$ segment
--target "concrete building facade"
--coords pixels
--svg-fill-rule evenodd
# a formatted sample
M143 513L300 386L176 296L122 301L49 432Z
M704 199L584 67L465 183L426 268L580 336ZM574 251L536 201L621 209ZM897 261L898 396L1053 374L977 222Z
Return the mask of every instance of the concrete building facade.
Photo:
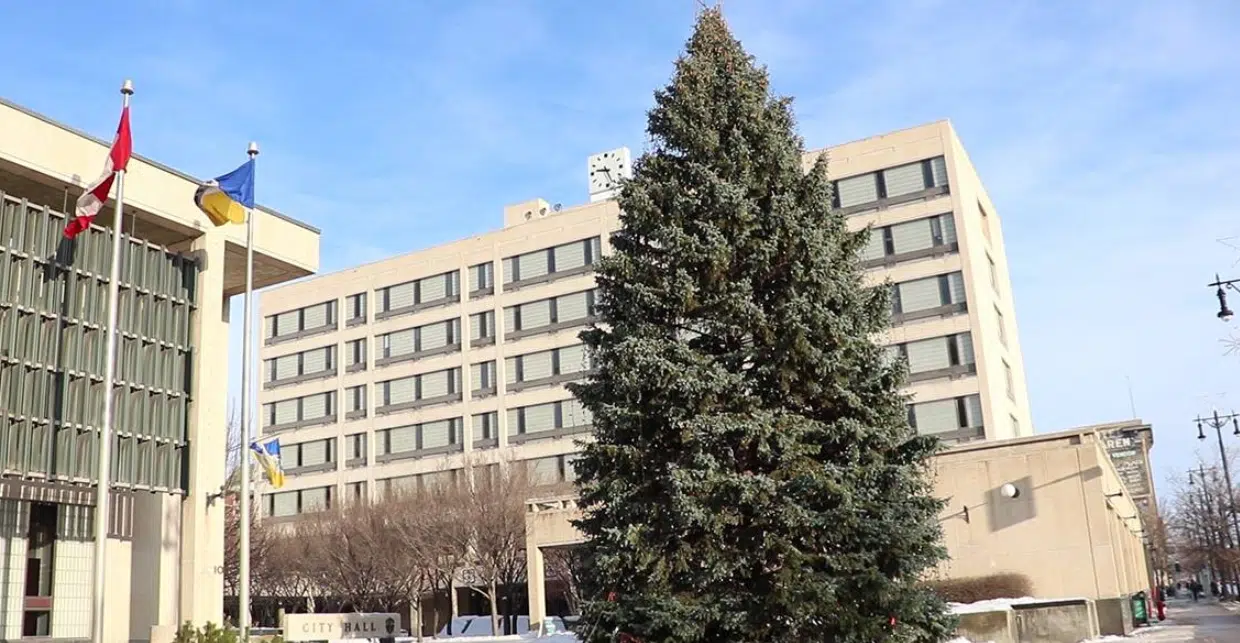
M212 500L224 483L227 416L229 298L244 286L244 227L214 228L192 203L199 180L145 158L133 157L126 179L117 380L109 387L102 382L113 203L108 202L93 228L70 242L62 239L66 210L101 169L110 145L14 104L0 102L0 639L88 640L91 629L94 509L99 435L104 395L114 395L116 411L107 556L106 641L169 640L180 622L220 622L222 617L223 503ZM318 261L318 231L272 211L261 209L256 213L256 283L265 287L315 272Z
M997 576L1020 576L1027 584L1030 596L1047 599L1086 598L1095 601L1098 624L1104 631L1117 633L1131 630L1130 595L1151 589L1144 532L1139 507L1107 453L1108 432L1089 427L1050 434L960 444L933 457L934 495L946 502L939 518L949 558L932 575L941 579L985 579ZM571 523L580 516L573 493L533 500L528 503L526 556L529 563L530 621L539 622L546 618L544 553L551 548L572 546L583 538Z
M563 385L585 376L590 367L577 333L593 320L593 261L609 251L609 233L619 225L612 178L626 175L631 166L626 149L593 156L589 161L591 203L563 209L538 199L505 208L502 230L267 290L261 295L262 335L261 432L281 439L287 487L262 495L267 518L287 519L353 499L381 497L384 492L443 481L471 462L524 461L537 481L549 486L571 481L578 440L589 437L591 419ZM910 362L910 423L953 443L1031 434L1032 428L1000 221L949 122L943 121L810 153L805 162L826 153L842 207L854 229L875 228L864 258L875 283L890 279L896 292L892 327L883 340Z

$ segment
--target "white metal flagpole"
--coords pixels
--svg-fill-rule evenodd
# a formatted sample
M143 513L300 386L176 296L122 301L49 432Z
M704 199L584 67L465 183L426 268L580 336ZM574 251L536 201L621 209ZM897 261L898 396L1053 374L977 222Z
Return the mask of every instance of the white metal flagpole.
M121 256L123 247L122 235L125 170L120 168L116 173L117 196L113 228L112 251L108 289L108 313L105 351L105 369L103 379L104 393L104 406L100 432L96 509L94 517L95 532L92 607L92 643L104 643L104 621L106 550L109 521L111 439L114 408L113 382L116 376L116 359L118 336L118 304ZM123 97L123 108L128 108L133 89L132 81L125 80L121 89Z
M246 281L244 299L243 341L241 383L242 390L241 410L242 453L240 475L239 542L238 625L244 642L249 640L250 622L250 530L251 516L250 447L252 443L251 426L251 368L253 275L253 262L254 208L246 212ZM256 142L250 142L247 152L252 162L260 152Z

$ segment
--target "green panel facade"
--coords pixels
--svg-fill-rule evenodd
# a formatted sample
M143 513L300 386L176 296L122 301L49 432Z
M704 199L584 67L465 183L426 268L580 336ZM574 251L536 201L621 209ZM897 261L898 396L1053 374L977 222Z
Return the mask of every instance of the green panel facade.
M7 475L91 483L96 479L99 429L103 415L108 276L111 256L111 231L95 227L71 241L63 240L64 215L0 193L0 470ZM189 258L126 236L121 266L117 380L112 388L115 404L112 480L121 487L182 492L191 369L190 322L195 308L197 264Z

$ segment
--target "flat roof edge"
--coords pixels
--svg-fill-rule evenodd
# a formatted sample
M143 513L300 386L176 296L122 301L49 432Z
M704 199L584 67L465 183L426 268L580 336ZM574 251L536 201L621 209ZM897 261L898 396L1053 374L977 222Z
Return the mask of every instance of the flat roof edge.
M0 96L0 105L13 109L48 124L108 148L112 141L106 141L73 127L67 125L31 109ZM134 153L132 157L161 170L197 184L202 184L204 181L177 169L139 154ZM322 230L271 208L258 204L255 209L320 235Z

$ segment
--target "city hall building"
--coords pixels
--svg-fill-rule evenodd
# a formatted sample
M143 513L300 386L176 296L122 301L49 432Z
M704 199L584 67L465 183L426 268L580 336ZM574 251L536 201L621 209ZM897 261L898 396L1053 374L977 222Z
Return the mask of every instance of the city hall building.
M594 319L594 261L609 252L609 234L619 226L614 181L632 171L627 149L590 156L582 180L589 185L589 203L564 207L538 198L504 208L503 229L264 291L262 297L261 434L280 438L287 486L262 495L263 517L280 522L356 499L379 498L391 490L416 488L451 478L469 462L523 461L537 481L549 487L571 483L578 442L591 434L591 417L563 385L585 377L591 366L577 334ZM909 421L917 430L956 443L1031 435L1032 425L1000 218L949 122L941 121L808 153L806 165L826 153L840 206L853 229L874 226L863 260L874 283L890 281L894 290L891 328L881 340L911 365Z
M108 524L105 641L171 640L171 633L184 621L220 623L223 611L223 503L218 496L225 479L230 297L244 291L245 227L213 227L192 202L199 180L139 156L132 158L126 175L117 380L103 383L113 202L106 204L93 228L70 242L62 237L66 211L103 165L110 144L11 103L0 102L0 639L81 640L90 638L96 473L104 395L113 395L116 410L111 464L113 487ZM269 286L313 273L318 263L319 231L272 211L259 209L255 228L256 286Z

